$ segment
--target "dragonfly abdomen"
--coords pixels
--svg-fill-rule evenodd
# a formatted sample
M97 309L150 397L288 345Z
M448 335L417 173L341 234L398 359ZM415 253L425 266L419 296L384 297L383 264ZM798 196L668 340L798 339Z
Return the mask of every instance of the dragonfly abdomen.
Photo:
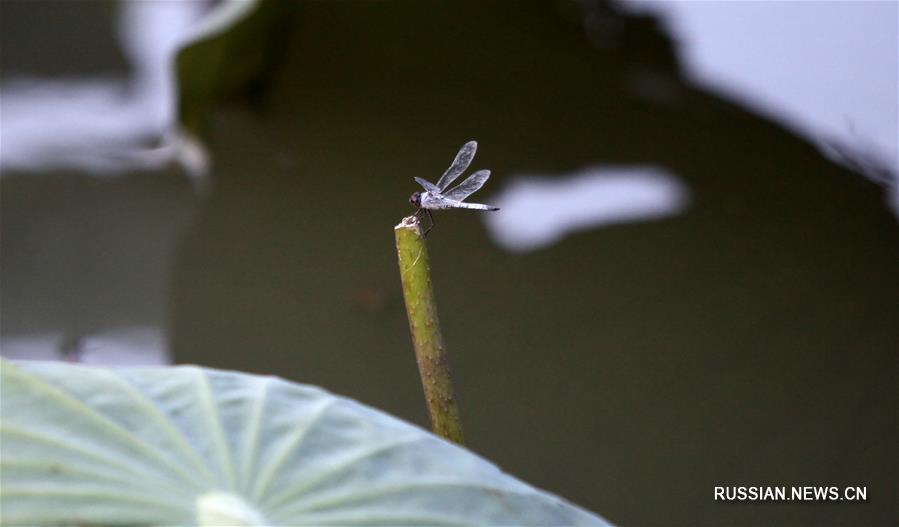
M498 211L500 207L491 206L483 204L473 203L458 202L451 208L461 208L477 210L494 211Z

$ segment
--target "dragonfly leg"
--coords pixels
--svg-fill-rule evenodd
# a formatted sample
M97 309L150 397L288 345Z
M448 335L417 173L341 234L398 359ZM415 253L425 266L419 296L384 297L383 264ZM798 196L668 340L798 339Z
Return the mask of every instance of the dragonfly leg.
M424 218L427 216L429 217L430 223L429 227L423 232L423 237L426 237L428 232L433 226L433 219L430 215L429 211L425 208L419 207L413 215L419 222L423 222Z
M427 229L423 232L422 236L426 239L428 232L432 229L435 224L432 214L429 209L421 207L416 210L413 216L417 218L421 221L426 217L428 218L429 222Z
M429 220L429 224L428 228L424 231L423 236L424 237L426 238L431 229L435 226L435 222L432 215L431 211L428 209L421 209L424 210Z

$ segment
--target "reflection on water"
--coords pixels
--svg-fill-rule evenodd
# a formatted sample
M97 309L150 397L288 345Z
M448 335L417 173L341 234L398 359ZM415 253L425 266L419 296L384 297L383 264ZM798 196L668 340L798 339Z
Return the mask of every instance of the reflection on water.
M131 170L159 169L172 160L180 161L190 173L199 176L206 170L203 155L196 145L180 141L173 131L176 101L173 54L203 10L201 2L168 2L134 1L122 3L118 34L131 66L129 78L116 77L48 79L28 77L27 72L4 72L4 81L0 88L2 99L3 154L0 158L0 172L74 169L97 175L122 173Z
M60 334L49 334L7 337L2 340L3 356L12 359L53 360L71 360L87 364L120 365L160 365L169 363L170 359L167 354L166 337L160 327L122 327L105 333L96 333L79 337Z
M85 171L95 175L119 174L127 171L159 169L178 155L174 145L152 147L161 137L162 128L153 123L158 116L146 103L150 102L131 92L131 84L123 81L73 80L63 81L18 80L2 86L3 108L3 146L2 167L4 174L13 171L40 171L70 169ZM192 165L203 166L195 160Z
M496 242L507 250L524 252L549 246L573 232L589 230L608 225L664 218L681 212L687 207L688 190L680 180L661 167L592 167L570 174L550 177L533 175L512 176L501 192L488 200L502 209L502 214L485 215L484 220Z
M899 46L899 2L827 2L728 2L625 0L620 4L633 9L659 14L679 42L680 55L686 74L695 82L732 97L821 145L824 153L834 153L839 160L851 148L857 157L876 161L892 172L893 204L899 214L899 191L895 179L899 166L897 147L899 103L899 62L896 57ZM831 143L838 143L840 152L834 152Z
M178 238L193 219L197 204L189 182L176 170L101 178L70 172L51 174L14 174L3 177L0 197L2 216L2 250L0 254L0 317L3 326L0 338L3 354L23 356L27 351L41 357L58 356L64 352L85 352L87 361L134 362L142 349L147 353L145 361L155 363L167 356L168 345L165 336L171 292L170 269ZM122 352L118 361L114 351Z
M65 355L91 364L154 364L169 361L166 327L171 255L195 204L189 188L175 180L168 164L176 161L188 176L195 192L204 190L208 162L203 147L172 129L177 102L173 65L174 53L207 8L200 2L122 1L114 31L129 63L130 71L51 78L33 75L26 69L4 70L0 90L2 95L0 175L4 175L2 334L0 341L4 357L58 359ZM98 4L83 3L87 16L98 16ZM89 181L93 176L122 176L102 183ZM77 30L68 36L77 40Z

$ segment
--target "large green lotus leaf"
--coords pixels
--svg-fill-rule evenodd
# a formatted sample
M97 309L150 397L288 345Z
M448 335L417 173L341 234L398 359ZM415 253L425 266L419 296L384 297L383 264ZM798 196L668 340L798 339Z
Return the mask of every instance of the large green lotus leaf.
M605 520L508 476L488 462L425 431L373 409L314 387L295 384L276 378L186 366L157 368L112 369L59 363L0 361L2 397L0 516L4 525L92 524L218 525L606 525Z

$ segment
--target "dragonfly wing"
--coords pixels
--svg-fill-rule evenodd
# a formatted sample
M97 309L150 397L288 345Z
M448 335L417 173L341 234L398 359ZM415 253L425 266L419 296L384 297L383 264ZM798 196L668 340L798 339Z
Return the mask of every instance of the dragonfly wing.
M458 152L453 162L438 181L436 186L442 191L446 189L454 180L466 170L474 157L477 149L477 141L469 141L462 146Z
M481 188L490 177L491 171L486 170L480 170L474 173L453 189L444 193L444 197L450 200L458 201L462 201L469 196Z
M422 186L425 190L429 192L438 194L440 193L439 188L435 185L419 177L414 177L414 180Z

